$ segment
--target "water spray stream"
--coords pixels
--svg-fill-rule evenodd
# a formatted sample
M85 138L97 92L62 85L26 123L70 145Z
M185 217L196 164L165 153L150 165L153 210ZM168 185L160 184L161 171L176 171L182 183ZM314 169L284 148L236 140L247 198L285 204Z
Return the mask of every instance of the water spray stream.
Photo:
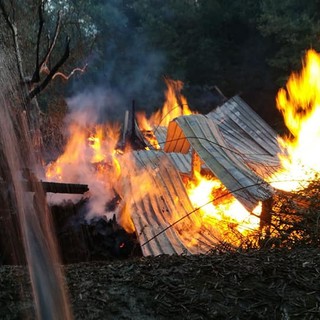
M34 158L31 141L25 115L21 106L23 100L23 96L14 82L18 78L14 71L14 67L7 52L0 48L0 154L0 181L5 187L1 189L1 197L4 202L3 207L11 209L4 213L0 209L0 214L11 221L11 226L18 222L18 232L10 234L10 237L22 238L24 250L23 257L16 257L27 262L33 291L37 319L72 319L72 314L70 310L66 292L65 292L57 248L53 231L51 217L44 192L40 183L36 181L31 181L33 192L27 192L24 186L22 174L23 169L30 166ZM11 242L19 243L19 239L10 239ZM20 250L15 251L21 254Z

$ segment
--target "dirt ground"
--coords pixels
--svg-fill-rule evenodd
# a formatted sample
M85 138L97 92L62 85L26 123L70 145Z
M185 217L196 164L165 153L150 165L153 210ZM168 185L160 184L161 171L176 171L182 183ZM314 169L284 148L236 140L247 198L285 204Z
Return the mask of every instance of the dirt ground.
M242 319L320 319L320 250L311 248L292 250L273 250L242 253L215 253L197 256L164 256L73 264L64 266L66 282L69 290L72 309L75 319ZM0 319L34 319L34 310L30 285L26 268L19 266L0 266Z

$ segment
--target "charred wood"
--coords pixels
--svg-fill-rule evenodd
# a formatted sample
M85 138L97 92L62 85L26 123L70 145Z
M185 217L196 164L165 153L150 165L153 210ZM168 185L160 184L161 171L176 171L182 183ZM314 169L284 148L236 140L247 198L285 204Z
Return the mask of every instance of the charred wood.
M35 184L41 184L44 192L56 193L75 194L83 194L88 191L89 191L88 185L82 184L65 183L55 182L39 181L37 177L35 175L30 169L26 168L24 168L22 174L22 175L27 181L24 182L26 191L34 191L35 187Z
M45 192L58 193L77 194L83 194L88 191L89 191L88 185L82 184L73 184L65 183L47 182L41 181L41 183Z
M139 129L136 121L135 110L135 102L133 99L132 104L132 111L130 115L131 117L129 122L129 116L126 114L125 118L124 129L121 146L120 145L121 150L126 148L126 146L130 146L132 149L137 150L146 149L147 145L145 141L144 140L143 136Z
M141 250L135 233L129 233L124 230L122 226L118 224L115 214L111 219L107 218L107 214L111 212L106 210L106 215L89 220L85 217L88 209L88 199L83 199L75 204L71 202L67 202L63 205L55 205L51 207L52 216L55 223L56 232L62 257L64 263L71 263L91 261L121 259L133 256L141 256ZM115 196L111 201L115 207L117 206L118 196Z

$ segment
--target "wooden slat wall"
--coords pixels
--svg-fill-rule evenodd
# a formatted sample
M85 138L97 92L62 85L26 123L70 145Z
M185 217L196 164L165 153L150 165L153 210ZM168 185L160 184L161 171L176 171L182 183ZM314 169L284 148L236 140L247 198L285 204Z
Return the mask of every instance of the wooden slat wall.
M245 164L242 157L231 149L226 143L219 129L214 120L203 115L180 116L170 123L168 130L167 143L163 149L168 152L172 151L176 152L182 149L175 142L175 134L181 141L183 134L197 153L211 171L216 175L229 191L231 191L237 198L247 209L252 210L257 205L258 201L265 200L271 196L271 188ZM186 144L181 143L182 146Z
M208 114L207 116L213 119L218 125L223 135L229 146L233 147L237 152L243 156L245 162L258 174L262 177L268 176L275 172L279 167L280 165L277 155L280 151L277 140L277 135L275 131L238 96L237 96L230 99L224 104Z
M196 212L189 215L189 213L194 211L181 179L178 171L175 166L167 155L161 151L143 150L134 152L137 165L135 174L140 175L139 171L148 172L148 176L152 179L152 190L142 194L141 188L134 186L133 172L128 177L129 182L127 189L132 200L130 211L142 249L143 255L178 254L186 254L205 253L217 243L217 238L213 231L204 229L201 225ZM187 215L187 217L183 219L178 223L162 232L174 222ZM192 240L197 245L190 245ZM147 241L155 237L152 241Z
M191 153L189 152L185 154L171 152L173 153L168 153L168 155L180 173L188 174L190 173L191 163ZM154 132L160 146L163 150L166 140L167 134L167 127L157 127Z

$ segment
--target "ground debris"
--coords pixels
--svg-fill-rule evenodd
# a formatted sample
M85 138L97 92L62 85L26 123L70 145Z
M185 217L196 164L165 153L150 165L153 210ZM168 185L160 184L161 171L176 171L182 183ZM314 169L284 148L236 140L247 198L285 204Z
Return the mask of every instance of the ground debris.
M289 250L283 249L190 256L163 256L99 262L82 263L63 266L75 319L222 319L317 319L320 312L320 250L311 248ZM32 319L34 315L32 298L26 268L3 265L0 269L0 319Z

